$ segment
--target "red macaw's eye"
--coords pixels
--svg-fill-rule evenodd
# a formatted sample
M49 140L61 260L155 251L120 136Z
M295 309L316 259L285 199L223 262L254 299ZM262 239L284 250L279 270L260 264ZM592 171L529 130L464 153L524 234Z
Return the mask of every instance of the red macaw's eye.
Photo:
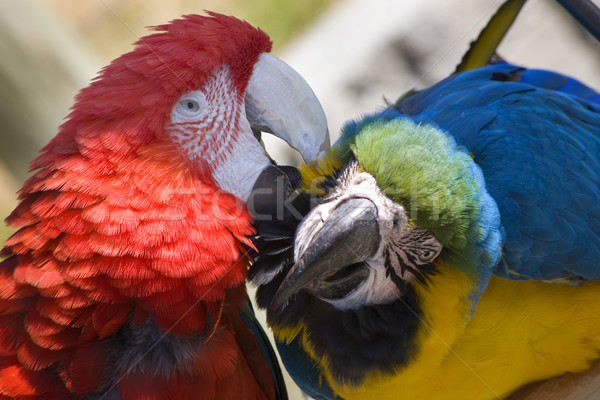
M180 101L180 105L185 109L190 112L196 112L200 109L200 105L196 101L189 99L185 100Z

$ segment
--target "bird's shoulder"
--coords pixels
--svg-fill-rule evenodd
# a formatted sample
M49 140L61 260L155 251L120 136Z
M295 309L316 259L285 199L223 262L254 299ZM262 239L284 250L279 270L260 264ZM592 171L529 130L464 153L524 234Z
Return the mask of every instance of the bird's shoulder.
M502 263L495 269L498 275L514 279L600 279L600 188L597 183L600 179L600 94L572 78L553 72L527 69L507 64L500 64L454 75L427 89L407 97L396 105L396 109L422 123L431 123L448 132L473 158L484 174L487 189L500 209L505 238Z

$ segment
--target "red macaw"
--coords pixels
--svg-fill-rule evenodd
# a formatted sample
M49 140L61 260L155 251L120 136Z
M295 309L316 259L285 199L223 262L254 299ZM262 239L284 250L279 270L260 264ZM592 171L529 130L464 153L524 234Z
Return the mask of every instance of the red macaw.
M244 205L256 180L271 163L253 132L258 128L276 133L309 159L317 157L328 145L326 122L320 105L304 80L286 64L270 55L271 41L264 32L232 17L211 13L207 16L190 15L155 28L156 32L139 40L135 49L111 62L90 85L78 94L72 111L58 133L31 165L34 174L20 190L20 202L6 222L19 230L4 244L0 266L0 399L255 399L285 397L285 389L277 386L278 367L271 364L269 349L249 306L244 284L249 260L245 248L251 247L252 218Z

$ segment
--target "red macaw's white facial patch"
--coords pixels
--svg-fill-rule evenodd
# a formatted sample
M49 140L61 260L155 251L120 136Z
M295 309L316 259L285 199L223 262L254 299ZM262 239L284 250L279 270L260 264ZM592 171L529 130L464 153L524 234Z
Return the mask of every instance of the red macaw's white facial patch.
M248 198L253 185L261 171L270 163L260 143L255 138L245 113L244 94L237 91L228 66L222 66L207 77L207 82L201 89L189 92L180 97L171 111L170 122L166 127L166 131L192 163L208 168L219 187L234 194L243 200Z

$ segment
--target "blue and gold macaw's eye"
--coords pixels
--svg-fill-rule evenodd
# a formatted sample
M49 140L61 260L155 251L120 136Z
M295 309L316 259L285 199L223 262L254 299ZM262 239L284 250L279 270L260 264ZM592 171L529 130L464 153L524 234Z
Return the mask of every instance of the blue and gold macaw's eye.
M436 255L434 251L430 250L425 250L418 256L419 260L420 261L424 262L428 262L432 260Z

